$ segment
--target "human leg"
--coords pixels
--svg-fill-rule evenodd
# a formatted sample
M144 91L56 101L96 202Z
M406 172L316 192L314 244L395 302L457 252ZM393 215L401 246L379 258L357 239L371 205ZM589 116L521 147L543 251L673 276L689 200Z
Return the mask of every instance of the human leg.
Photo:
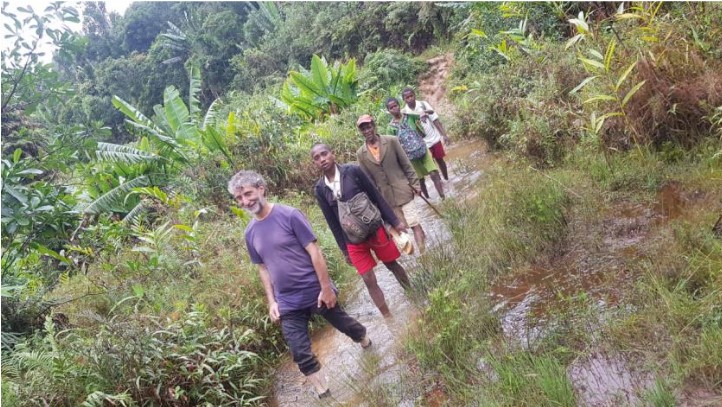
M390 315L383 293L377 283L373 269L376 264L376 261L371 254L371 248L368 241L360 244L347 244L347 248L351 261L357 272L362 278L372 300L384 316Z
M440 141L435 144L429 148L429 149L434 160L438 166L444 179L448 181L448 175L447 166L444 160L445 155L446 155L442 141Z
M284 313L281 317L281 325L283 336L291 350L292 356L294 361L298 366L300 371L306 376L308 376L319 371L321 366L311 348L311 342L308 330L308 324L312 314L310 310L304 309Z
M346 313L346 311L338 304L333 308L329 309L324 306L317 310L317 313L327 320L330 324L353 340L354 342L361 343L366 336L367 330L361 323Z
M435 160L444 179L444 180L448 181L448 171L447 166L443 158L440 158Z
M369 240L369 244L376 256L392 273L401 286L405 289L410 287L409 279L404 269L397 261L400 256L399 250L396 245L390 237L385 228L381 227L377 231L373 238Z
M434 184L435 188L441 199L445 199L445 195L443 190L443 186L441 180L438 170L436 170L432 172L431 171L430 176Z
M391 314L388 308L388 306L385 300L385 297L376 279L375 273L372 269L362 274L362 278L366 286L370 296L372 300L384 317L389 317Z
M420 224L419 224L411 228L414 234L414 237L420 252L422 255L425 251L425 244L426 236L424 231Z
M384 262L384 264L392 273L396 279L399 283L405 290L410 288L410 282L407 274L405 270L401 264L396 261L390 262Z
M411 228L414 234L414 237L420 252L422 255L425 250L425 243L426 237L425 233L420 224L419 217L419 213L418 208L414 200L412 200L401 207L407 221L407 225Z
M421 192L424 197L429 198L429 196L426 184L425 183L425 179L424 177L420 177L419 180Z

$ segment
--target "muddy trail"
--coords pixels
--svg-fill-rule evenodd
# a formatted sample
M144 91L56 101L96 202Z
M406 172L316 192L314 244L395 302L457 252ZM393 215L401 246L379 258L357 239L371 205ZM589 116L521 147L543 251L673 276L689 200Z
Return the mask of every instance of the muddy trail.
M649 256L663 244L659 231L671 220L679 217L696 205L709 205L704 196L673 182L662 185L653 205L623 198L604 204L605 211L591 221L582 214L569 213L568 235L554 254L539 259L535 263L513 270L492 284L489 295L495 305L493 312L499 318L507 344L531 350L554 327L549 315L559 312L574 302L569 300L584 296L600 320L584 328L594 336L604 322L605 311L625 304L623 287L628 286L639 277L632 272L634 263L644 256ZM368 389L406 389L399 394L400 406L412 406L425 399L422 405L443 405L446 401L443 392L436 397L421 388L409 390L406 374L412 369L401 357L404 340L419 311L407 297L390 272L381 264L374 270L394 316L385 320L373 304L360 277L342 296L342 304L348 312L366 326L374 345L365 350L331 327L323 327L312 336L313 348L323 366L333 398L320 401L288 355L276 373L272 406L312 406L317 405L360 406L369 405ZM639 362L625 355L608 351L601 349L588 349L568 366L567 373L579 406L604 406L637 405L643 402L640 395L654 386L654 378L639 367ZM450 199L462 200L475 198L484 180L484 175L495 163L482 141L461 141L446 147L450 179L443 184ZM446 97L445 82L451 62L451 55L443 55L429 60L430 70L421 77L417 98L430 102L444 119L454 114ZM416 198L422 213L422 226L426 232L428 249L452 239L446 225L423 200ZM411 256L402 255L401 261L413 280L418 253ZM681 401L684 406L713 405L698 402L709 395L683 396ZM493 374L482 359L476 364L481 374ZM432 204L441 202L433 189L429 188Z
M364 405L363 387L367 387L368 383L389 384L396 383L408 367L401 362L398 355L410 322L414 320L417 311L391 273L380 262L374 270L393 316L384 319L373 304L361 279L357 279L352 288L342 295L342 303L347 312L366 326L374 345L365 350L329 325L313 334L312 347L323 367L333 396L320 402L288 354L276 374L273 399L269 403L274 406L346 405L351 406ZM478 142L458 142L447 149L447 161L449 168L449 180L443 183L447 196L461 198L472 194L476 183L480 180L485 162L484 143ZM450 63L450 54L429 60L430 70L420 78L419 99L428 101L444 117L450 114L450 105L446 102L444 84ZM418 197L416 203L422 212L422 225L427 235L427 245L429 249L450 238L447 228L429 205ZM413 278L418 249L412 256L402 254L401 262ZM438 204L440 200L434 188L429 188L431 204ZM414 405L413 400L408 400L408 405Z

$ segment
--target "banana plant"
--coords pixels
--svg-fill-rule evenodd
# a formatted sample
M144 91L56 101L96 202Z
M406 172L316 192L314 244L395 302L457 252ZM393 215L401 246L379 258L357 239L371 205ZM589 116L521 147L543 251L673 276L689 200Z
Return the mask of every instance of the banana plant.
M117 96L113 97L112 104L125 115L128 126L142 135L141 139L137 142L126 145L107 143L97 143L96 158L98 162L110 163L115 179L111 188L106 187L95 199L84 208L84 213L120 212L126 214L125 220L130 220L143 210L143 200L136 196L129 197L136 187L162 187L166 185L170 175L213 152L221 152L233 165L233 159L228 150L226 140L229 136L227 132L218 129L215 118L218 101L213 102L207 112L203 116L198 96L201 88L201 76L199 67L194 65L189 68L190 81L187 105L178 91L173 85L166 88L163 95L163 104L154 106L154 115L149 118L132 105Z
M337 61L330 67L326 59L315 55L312 58L310 71L300 67L300 71L290 71L281 93L281 99L288 107L291 112L297 113L306 119L319 119L324 116L337 114L341 109L350 106L358 100L357 88L356 67L355 59L350 59L346 65Z

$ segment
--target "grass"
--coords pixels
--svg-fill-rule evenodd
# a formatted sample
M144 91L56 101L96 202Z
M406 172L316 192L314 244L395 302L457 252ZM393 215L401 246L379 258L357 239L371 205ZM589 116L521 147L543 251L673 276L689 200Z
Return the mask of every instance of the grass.
M540 173L522 165L504 164L488 172L478 197L463 202L448 200L443 207L453 239L451 243L429 251L413 276L414 300L422 306L422 313L406 342L408 362L419 367L414 383L427 383L443 390L442 405L538 406L575 406L577 396L566 370L573 359L600 350L620 355L634 370L659 378L637 395L646 404L656 406L675 405L687 385L700 386L713 394L722 394L722 268L722 243L710 231L722 208L722 162L710 158L717 147L701 146L668 163L669 152L619 153L609 161L596 152L580 148L562 166ZM499 311L488 295L491 286L526 271L530 263L541 262L554 265L554 261L581 262L578 271L601 270L592 291L560 292L555 306L546 307L544 315L527 320L528 324L541 324L543 335L528 348L502 332ZM662 189L673 182L683 207L674 218L665 217L659 203ZM634 208L628 221L620 208ZM438 405L438 400L427 399L428 405Z

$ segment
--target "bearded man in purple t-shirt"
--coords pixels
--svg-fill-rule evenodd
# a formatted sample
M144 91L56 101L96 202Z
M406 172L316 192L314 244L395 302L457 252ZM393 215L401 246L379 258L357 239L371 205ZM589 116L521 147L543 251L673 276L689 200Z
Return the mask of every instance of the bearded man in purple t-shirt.
M228 190L240 206L254 217L246 228L245 239L251 262L257 265L264 288L269 308L269 315L272 321L281 323L283 335L292 352L294 362L313 385L320 399L330 396L330 391L321 370L321 365L312 350L308 327L312 315L319 314L337 329L365 348L371 346L371 341L366 335L366 328L346 313L336 301L336 289L329 276L326 263L318 245L316 237L304 215L297 209L286 205L270 203L265 199L266 183L260 175L252 171L239 171L228 183Z

